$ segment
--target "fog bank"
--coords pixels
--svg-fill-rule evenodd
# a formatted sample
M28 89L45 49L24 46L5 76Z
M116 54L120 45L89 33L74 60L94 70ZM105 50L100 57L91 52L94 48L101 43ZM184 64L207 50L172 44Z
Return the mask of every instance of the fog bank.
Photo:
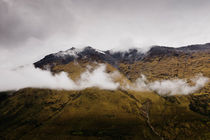
M34 66L32 65L28 65L26 66L21 67L14 69L0 69L0 91L13 90L17 90L23 88L29 87L38 88L62 89L69 90L81 90L85 88L92 87L97 87L103 89L109 89L114 90L118 88L119 84L114 82L111 77L112 77L112 74L108 74L104 71L106 70L106 65L100 65L97 67L92 71L91 72L88 68L85 72L81 74L80 78L76 81L74 81L68 77L68 74L64 72L52 75L51 71L42 70L38 68L34 68Z
M100 64L93 70L87 67L86 71L80 75L79 79L74 81L70 78L67 73L63 72L58 73L53 75L50 71L43 70L36 68L32 65L22 66L24 67L19 67L15 69L0 69L0 91L13 90L17 90L23 88L29 87L38 88L61 89L70 90L80 90L91 87L97 87L101 89L114 90L121 88L126 89L138 91L153 91L161 95L167 95L184 94L184 95L193 93L205 86L205 84L209 82L209 78L205 77L201 75L198 75L191 79L192 85L189 84L186 79L159 80L153 82L149 82L145 76L143 75L139 78L133 83L124 83L122 84L116 81L117 77L121 78L119 72L116 71L109 73L106 72L106 64Z
M162 80L158 80L153 82L149 82L144 75L137 79L133 86L129 87L129 89L133 89L139 91L152 91L156 92L161 95L168 95L183 94L185 95L193 93L199 90L203 87L209 82L209 78L207 77L205 77L201 74L199 74L193 78L190 79L190 80L192 84L190 85L187 81L187 79L180 79Z

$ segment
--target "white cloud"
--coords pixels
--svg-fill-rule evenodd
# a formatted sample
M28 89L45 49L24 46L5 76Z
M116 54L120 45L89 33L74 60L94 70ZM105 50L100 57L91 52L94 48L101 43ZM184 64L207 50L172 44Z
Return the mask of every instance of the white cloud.
M16 90L27 87L42 88L58 89L75 90L79 90L90 87L98 87L102 89L110 89L114 90L114 89L118 88L119 84L112 81L111 75L110 75L105 72L107 66L103 65L99 65L96 69L91 72L88 68L86 72L85 72L81 74L81 78L79 80L75 81L74 81L69 78L67 73L63 72L62 72L58 74L52 75L51 72L35 68L31 65L27 65L29 66L26 66L11 70L12 69L0 69L0 91L11 90Z
M143 74L142 77L137 79L134 85L128 88L133 89L139 91L149 90L154 91L161 95L167 95L184 94L189 94L195 92L205 86L205 85L209 80L209 78L205 77L200 74L194 77L195 78L190 79L193 83L195 85L190 85L187 81L186 79L181 79L163 80L151 82L148 82L145 76Z
M102 89L106 89L115 90L119 88L128 89L139 91L154 91L161 95L189 94L195 92L205 86L205 85L209 80L209 78L199 75L191 79L193 85L188 84L186 79L180 79L164 80L149 82L145 76L143 75L139 78L133 83L125 83L121 84L115 79L122 78L119 72L116 71L109 73L106 72L106 64L100 64L94 69L87 67L86 71L80 75L80 77L78 80L74 81L68 77L68 74L64 72L58 74L52 75L50 71L42 70L38 68L34 68L33 65L29 65L12 70L4 68L0 69L0 91L11 90L16 90L27 87L42 88L58 89L75 90L80 90L91 87L97 87Z
M113 89L113 90L118 88L119 87L119 83L115 83L112 78L112 74L109 74L105 72L106 70L106 65L99 64L101 65L91 72L88 69L86 72L82 73L80 78L77 82L77 84L78 84L80 88L94 87L98 87L104 89ZM115 74L114 72L113 74Z
M76 87L75 83L70 79L68 77L66 73L62 72L53 76L49 71L44 71L40 69L36 68L35 69L32 65L28 65L20 68L11 70L9 69L0 69L0 91L9 90L16 90L21 88L30 87L43 88L62 89L75 89Z

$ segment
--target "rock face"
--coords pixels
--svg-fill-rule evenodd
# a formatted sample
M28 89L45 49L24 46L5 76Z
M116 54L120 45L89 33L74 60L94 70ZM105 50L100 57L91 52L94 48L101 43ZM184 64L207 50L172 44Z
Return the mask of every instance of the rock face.
M65 51L61 51L57 53L47 55L42 59L39 61L34 63L34 66L37 67L44 69L48 68L52 68L54 66L58 64L66 64L75 60L80 60L93 61L106 63L110 64L115 67L119 67L119 63L133 63L137 61L146 60L151 57L160 56L178 56L183 54L187 54L189 55L193 53L200 52L210 52L210 43L202 45L193 45L184 47L176 48L160 46L153 46L148 52L144 53L143 53L136 49L129 49L128 51L120 52L122 51L117 52L109 51L111 50L105 51L101 51L93 48L89 46L84 48L85 49L80 49L72 48Z

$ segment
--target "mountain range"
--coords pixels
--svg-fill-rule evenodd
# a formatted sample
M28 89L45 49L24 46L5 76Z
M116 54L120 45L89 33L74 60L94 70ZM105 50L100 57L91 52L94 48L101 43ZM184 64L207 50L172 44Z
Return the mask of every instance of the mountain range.
M81 90L54 90L50 89L26 88L15 91L6 91L0 93L0 139L71 139L105 139L114 139L159 140L197 140L199 139L206 140L210 139L210 81L200 89L190 94L184 95L178 93L174 95L162 95L155 91L137 91L131 88L127 89L121 88L114 90L102 89L98 87L92 87ZM134 48L126 51L111 51L113 50L102 51L89 46L82 49L78 49L73 47L67 50L47 55L42 59L34 63L34 67L40 69L50 71L53 75L62 72L66 72L71 79L75 81L80 78L81 74L85 72L90 65L93 70L100 64L106 65L106 73L110 73L116 71L120 74L120 78L116 79L119 83L127 82L128 83L133 83L144 74L147 78L147 82L151 82L174 79L184 79L192 86L194 85L188 80L199 74L204 76L210 78L210 43L175 48L162 46L153 46L146 52Z
M82 59L93 61L97 61L110 64L116 67L118 67L120 63L130 63L128 64L134 63L137 61L145 60L151 58L149 57L162 56L166 56L164 55L172 56L191 55L195 53L202 53L200 52L209 53L210 51L210 43L206 43L208 44L200 45L193 45L184 47L176 48L160 46L153 46L148 52L144 53L142 52L138 49L130 49L126 51L114 51L110 50L106 51L102 51L97 49L95 49L89 46L82 49L77 49L73 47L65 51L61 51L57 53L47 55L42 59L39 61L34 63L35 67L43 68L44 67L49 66L47 67L52 67L57 64L66 64L72 61L77 60L84 60Z

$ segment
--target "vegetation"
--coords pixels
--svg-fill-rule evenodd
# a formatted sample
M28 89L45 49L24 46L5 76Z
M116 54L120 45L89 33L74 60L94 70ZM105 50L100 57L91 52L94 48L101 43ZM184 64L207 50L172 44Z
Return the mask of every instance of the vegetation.
M95 88L91 88L79 91L52 90L46 89L37 89L28 88L17 91L0 102L0 135L1 139L139 139L171 139L210 139L209 126L210 119L208 115L196 110L192 111L190 105L191 107L193 97L197 97L197 95L185 96L173 96L168 98L175 98L176 102L151 92L142 92L118 90L114 91L110 90L103 90Z
M26 88L18 91L9 91L0 93L0 139L18 139L26 140L31 139L35 140L46 139L69 139L73 140L94 139L105 139L150 140L210 140L210 81L205 87L193 94L187 95L161 96L153 92L140 92L120 89L116 90L104 90L96 88L92 88L76 91L41 89ZM177 55L159 55L152 57L145 57L145 59L136 61L134 63L122 62L116 67L106 63L108 73L115 71L119 71L119 77L113 79L121 84L125 81L128 83L135 81L142 74L146 75L149 81L176 78L184 78L189 79L201 72L205 77L210 77L209 52L201 51L202 52L192 53L189 55L185 53ZM86 70L87 66L91 66L90 72L99 65L91 60L91 62L86 59L82 59L66 63L61 63L54 65L51 69L54 74L63 71L67 72L73 80L77 80L84 71ZM100 59L95 61L105 63Z

